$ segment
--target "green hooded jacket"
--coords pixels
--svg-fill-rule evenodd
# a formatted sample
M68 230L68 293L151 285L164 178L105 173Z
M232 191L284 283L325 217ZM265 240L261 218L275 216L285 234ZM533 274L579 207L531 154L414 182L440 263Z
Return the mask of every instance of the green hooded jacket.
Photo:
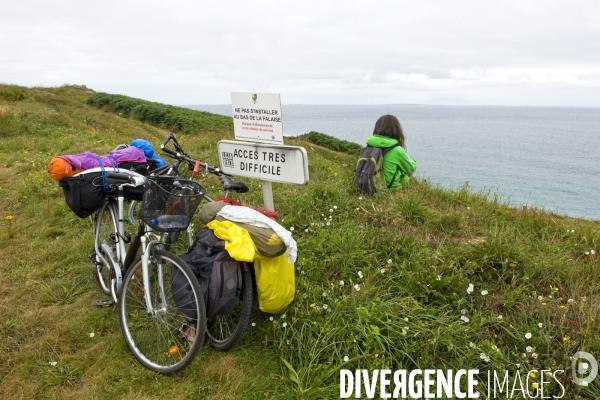
M408 156L405 150L401 146L397 146L386 153L383 160L383 168L387 186L388 186L397 170L396 178L390 188L403 188L409 181L409 177L406 175L413 174L416 170L416 161ZM372 147L381 148L386 148L398 144L398 140L388 137L375 134L367 139L367 145Z

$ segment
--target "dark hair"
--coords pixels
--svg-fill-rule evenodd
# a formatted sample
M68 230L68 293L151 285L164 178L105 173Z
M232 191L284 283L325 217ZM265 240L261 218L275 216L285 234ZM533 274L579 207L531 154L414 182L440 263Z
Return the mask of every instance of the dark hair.
M397 118L394 115L389 114L381 116L376 122L373 133L378 135L385 136L396 139L401 147L405 148L405 139L401 125Z

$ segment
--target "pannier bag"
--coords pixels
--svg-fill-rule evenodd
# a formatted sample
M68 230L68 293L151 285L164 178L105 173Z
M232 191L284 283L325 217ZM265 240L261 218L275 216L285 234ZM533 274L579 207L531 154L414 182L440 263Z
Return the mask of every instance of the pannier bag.
M232 312L239 298L241 298L242 286L242 279L241 266L239 262L231 258L226 251L221 251L216 255L208 285L208 300L206 313L208 318L214 315L224 316L228 315Z
M62 189L67 204L72 211L80 218L85 218L91 215L103 205L107 195L115 196L119 194L116 187L110 186L108 191L105 189L101 171L85 171L72 177L67 177L58 182ZM123 194L126 199L143 201L143 187L123 187Z
M295 275L294 264L287 261L287 254L280 255L282 256L272 258L266 257L257 257L254 261L254 266L256 281L256 286L258 297L258 303L260 310L267 313L276 314L283 312L288 305L291 304L295 296Z
M253 261L254 265L259 308L264 312L276 314L281 312L293 301L295 294L295 288L294 263L290 262L287 252L277 257L265 257L258 252L248 232L230 221L220 221L214 220L207 224L208 228L212 229L217 237L225 241L225 248L231 257L237 260L248 261Z
M70 209L80 218L86 218L92 214L103 205L106 195L103 185L102 176L101 172L93 173L82 173L75 176L62 179L59 184L62 188L66 202Z
M242 285L241 267L238 261L233 260L225 249L223 241L217 238L211 230L205 229L197 233L195 242L188 252L180 256L190 267L199 281L205 300L207 316L220 315L229 315L235 306L237 299L241 297ZM175 303L185 316L193 320L196 314L188 311L192 307L188 304L191 294L185 290L191 290L186 287L187 281L173 274L171 283L173 293L181 293L176 299L174 296Z
M180 311L186 318L190 322L197 320L197 314L195 297L190 284L185 275L181 271L180 269L173 266L171 276L171 287L173 295L173 300Z

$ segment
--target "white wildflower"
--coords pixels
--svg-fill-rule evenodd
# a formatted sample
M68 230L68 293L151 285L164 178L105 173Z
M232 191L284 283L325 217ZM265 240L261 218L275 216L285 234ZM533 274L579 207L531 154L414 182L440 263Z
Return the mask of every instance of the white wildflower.
M590 254L588 250L587 252L586 250L585 255L589 255Z
M52 366L56 366L57 364L57 362L55 361L53 361L48 363L50 364L48 365Z
M360 291L360 287L359 284L355 284L354 287L354 288L356 291Z
M357 211L361 210L357 207L356 210Z
M343 358L344 362L348 362L349 361L349 357L348 356L344 356L344 360Z
M358 273L357 273L360 279L361 278L362 280L363 276L362 271L358 271Z
M408 317L405 317L404 319L407 323L409 321Z
M284 322L282 325L283 328L287 327L287 322Z
M333 211L333 209L329 209L329 212L332 213Z
M92 332L90 334L89 332L89 337L92 338L96 335L94 334L96 333Z
M498 314L498 319L502 320L503 318L504 317L500 314L499 316Z
M567 300L567 303L570 304L574 302L574 299L571 298Z
M537 353L532 353L532 358L537 359L538 356Z
M390 260L389 258L387 261L388 264L391 264L392 262L391 258Z
M527 339L531 339L532 335L532 334L528 332L525 334L525 338Z
M333 209L337 209L337 206L335 205L334 204Z
M406 327L402 329L402 335L406 335L407 333L408 332Z
M469 322L469 318L464 315L463 315L459 318L465 322Z
M273 315L272 317L271 315L269 318L270 321L273 321L274 319Z
M292 227L294 226L290 227L290 231L294 231L294 227Z
M518 362L516 365L517 368L520 368L520 364Z
M470 341L469 345L471 348L475 348L476 347L475 343L471 342Z
M358 200L362 200L363 198L361 195L359 198L358 196Z
M470 283L466 291L467 291L468 294L472 293L474 290L474 285Z
M328 305L327 304L323 304L323 309L327 309L328 307Z
M385 270L387 269L383 268L380 270L381 274L383 274L387 271Z
M439 281L443 278L442 277L441 275L437 275L436 280Z
M486 296L488 293L488 291L486 290L482 290L481 293L482 296Z
M326 225L329 226L330 226L330 222L327 222Z
M541 301L543 300L543 296L539 295L541 296L538 296L538 300Z
M542 323L538 323L538 327L541 328L543 327L543 324Z
M590 250L590 254L593 255L595 254L595 252L592 248L592 250Z
M340 286L344 286L345 282L342 280L340 280L339 284Z
M252 322L251 326L254 327L256 326L256 323L254 322Z
M533 348L531 346L527 346L526 349L527 352L532 352Z
M466 310L465 309L461 309L460 312L463 316L464 315L466 314Z

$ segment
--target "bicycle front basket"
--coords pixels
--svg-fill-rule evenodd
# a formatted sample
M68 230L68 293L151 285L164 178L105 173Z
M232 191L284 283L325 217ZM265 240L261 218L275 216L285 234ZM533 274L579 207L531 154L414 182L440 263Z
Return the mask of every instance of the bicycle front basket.
M164 232L172 232L184 230L188 227L192 217L204 195L206 191L202 186L194 181L172 176L158 176L147 179L144 185L144 199L139 214L140 219L154 230Z

